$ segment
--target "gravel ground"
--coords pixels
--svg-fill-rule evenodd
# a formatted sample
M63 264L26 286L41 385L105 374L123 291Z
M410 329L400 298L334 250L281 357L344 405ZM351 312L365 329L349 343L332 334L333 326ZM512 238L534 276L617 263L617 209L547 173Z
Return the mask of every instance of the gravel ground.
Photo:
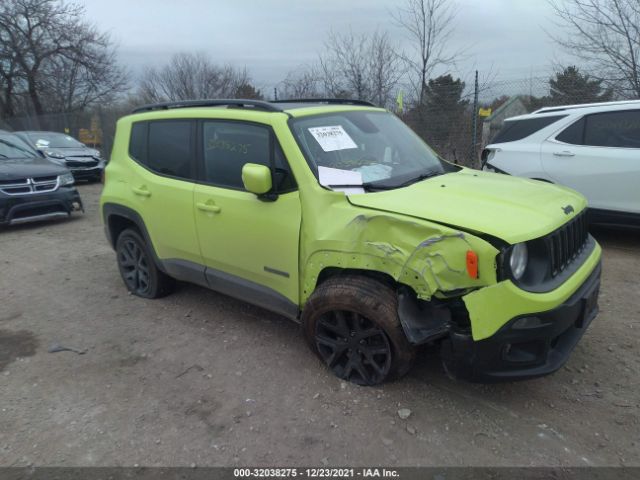
M600 313L563 369L546 378L512 384L478 385L450 380L444 373L436 353L425 350L408 378L377 388L357 387L334 378L306 348L296 325L279 316L196 286L182 285L176 293L162 300L147 301L127 294L117 271L114 254L105 240L98 213L99 185L80 186L87 213L64 222L35 224L0 230L0 465L112 466L297 465L471 465L486 466L545 465L549 466L640 465L640 375L640 321L640 232L601 230L594 232L604 248L604 267ZM77 350L48 353L53 344Z

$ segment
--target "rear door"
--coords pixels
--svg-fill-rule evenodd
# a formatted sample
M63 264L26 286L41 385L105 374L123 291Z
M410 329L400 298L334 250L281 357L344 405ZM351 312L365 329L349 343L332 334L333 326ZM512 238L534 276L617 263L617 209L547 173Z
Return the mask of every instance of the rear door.
M558 134L544 142L541 149L543 167L553 181L577 190L586 196L591 208L636 213L640 213L640 203L638 195L638 185L640 185L640 110L625 110L592 114L582 117Z
M203 261L207 267L206 274L211 287L224 293L241 298L288 315L297 315L298 293L298 254L301 216L301 207L295 181L273 131L266 125L235 121L202 120L199 127L199 147L200 183L196 186L194 212ZM261 199L244 189L241 177L242 167L247 163L263 164L272 168L275 200Z
M540 154L540 143L545 137L544 130L553 129L553 125L567 115L551 115L545 114L520 119L506 120L502 128L482 154L482 163L492 169L502 171L512 175L538 179L546 179L542 166Z
M134 208L142 217L158 257L164 260L188 261L197 264L202 264L193 213L193 199L196 173L195 154L195 134L196 121L177 119L139 122L133 123L130 144L129 155L134 161L128 172L125 188Z

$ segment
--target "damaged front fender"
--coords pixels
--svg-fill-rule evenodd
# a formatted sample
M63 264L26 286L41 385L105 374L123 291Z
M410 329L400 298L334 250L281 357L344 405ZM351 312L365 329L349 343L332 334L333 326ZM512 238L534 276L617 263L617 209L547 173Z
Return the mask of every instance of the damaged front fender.
M325 223L305 226L303 232L309 240L301 242L307 249L301 288L303 304L313 291L322 272L328 268L370 270L387 274L399 283L410 287L420 300L429 300L434 296L446 297L449 292L461 292L496 283L495 261L498 250L487 242L475 236L459 230L426 221L389 213L361 213L353 217L353 205L349 217L339 221L334 217ZM472 278L467 271L466 257L470 249L478 255L478 278ZM333 214L341 210L334 209Z

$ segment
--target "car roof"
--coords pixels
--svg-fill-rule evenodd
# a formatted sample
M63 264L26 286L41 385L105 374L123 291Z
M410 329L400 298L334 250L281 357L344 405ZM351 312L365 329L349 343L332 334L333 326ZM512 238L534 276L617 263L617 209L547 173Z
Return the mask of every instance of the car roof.
M205 112L212 108L237 109L245 109L252 112L277 113L285 113L293 117L332 112L350 110L367 109L384 110L367 101L350 99L322 99L295 99L279 100L270 102L250 99L226 99L192 100L151 104L142 106L133 110L131 114L137 114L153 112L157 114L162 112L173 111L177 109L187 109L192 112L196 109ZM175 115L168 115L174 117Z
M578 114L583 115L592 113L596 113L608 111L619 111L635 109L640 109L640 100L626 100L628 101L605 102L599 103L581 104L550 107L545 107L537 110L532 113L511 117L504 120L509 121L522 120L542 117Z

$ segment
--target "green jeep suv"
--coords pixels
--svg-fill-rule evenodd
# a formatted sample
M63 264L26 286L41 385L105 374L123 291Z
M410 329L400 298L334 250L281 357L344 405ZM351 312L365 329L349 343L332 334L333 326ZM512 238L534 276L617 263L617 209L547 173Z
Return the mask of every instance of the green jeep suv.
M126 287L139 297L154 298L168 294L176 280L195 283L271 310L300 323L308 344L339 378L370 386L408 372L420 344L438 345L447 372L459 378L485 382L529 378L551 373L561 367L598 311L601 248L587 232L584 197L570 189L531 180L462 168L442 160L394 114L365 102L333 99L268 102L245 100L213 100L158 104L142 107L120 120L100 202L104 225Z

